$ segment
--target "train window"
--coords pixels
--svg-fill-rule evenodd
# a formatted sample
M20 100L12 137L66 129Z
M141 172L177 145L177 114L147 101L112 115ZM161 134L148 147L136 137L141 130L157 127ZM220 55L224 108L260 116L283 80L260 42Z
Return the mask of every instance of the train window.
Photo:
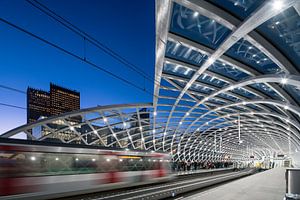
M156 157L148 156L138 156L124 155L120 156L114 155L85 154L50 153L34 152L24 152L4 151L0 151L0 177L3 176L7 177L32 176L59 175L75 174L102 173L112 171L133 171L156 170L160 168L160 165L166 163L160 163Z

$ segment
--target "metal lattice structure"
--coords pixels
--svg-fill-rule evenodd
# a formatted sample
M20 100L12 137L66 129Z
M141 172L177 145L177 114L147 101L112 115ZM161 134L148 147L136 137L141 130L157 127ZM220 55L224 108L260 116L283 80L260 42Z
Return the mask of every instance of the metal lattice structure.
M298 151L300 144L300 52L299 23L300 3L296 0L286 0L277 5L279 1L229 0L223 4L215 0L156 0L156 60L153 104L118 105L90 108L40 120L40 121L22 126L3 134L2 137L11 137L21 132L26 133L29 138L35 140L58 140L65 143L82 143L88 145L96 145L170 152L175 161L185 161L189 162L206 160L219 161L226 159L235 160L247 160L251 156L258 158L266 157Z

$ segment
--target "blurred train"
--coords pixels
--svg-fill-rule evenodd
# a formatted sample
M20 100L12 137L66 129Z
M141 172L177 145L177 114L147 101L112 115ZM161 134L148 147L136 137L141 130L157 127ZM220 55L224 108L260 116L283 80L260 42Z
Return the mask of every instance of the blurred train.
M107 149L74 145L68 145L38 142L7 139L0 139L0 199L47 199L92 192L108 190L131 186L171 180L173 177L170 166L170 158L168 154L140 151L132 151Z

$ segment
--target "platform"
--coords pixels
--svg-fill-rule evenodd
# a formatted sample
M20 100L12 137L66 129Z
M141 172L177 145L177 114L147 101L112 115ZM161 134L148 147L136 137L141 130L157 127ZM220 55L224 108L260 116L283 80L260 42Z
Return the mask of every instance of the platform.
M184 199L189 200L199 200L197 199L214 200L218 199L227 200L254 200L252 199L259 200L279 200L284 198L285 192L285 168L276 168L270 170L246 177L212 189L188 197L184 197Z

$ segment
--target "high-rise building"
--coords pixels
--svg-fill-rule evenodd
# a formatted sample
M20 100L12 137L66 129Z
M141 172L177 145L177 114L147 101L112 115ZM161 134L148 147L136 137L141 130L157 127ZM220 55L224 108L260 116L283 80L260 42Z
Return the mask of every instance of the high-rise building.
M37 120L42 117L47 117L64 113L80 109L80 93L76 91L61 87L51 83L50 86L50 92L45 91L32 88L29 87L27 90L27 123L33 122ZM75 121L79 121L81 119L74 119Z
M29 87L27 90L27 123L29 123L33 122L37 120L41 117L46 117L51 116L50 98L50 94L47 92L42 90L31 88Z
M79 92L58 86L51 83L50 86L50 101L51 111L51 115L57 115L68 112L80 109L80 94Z

